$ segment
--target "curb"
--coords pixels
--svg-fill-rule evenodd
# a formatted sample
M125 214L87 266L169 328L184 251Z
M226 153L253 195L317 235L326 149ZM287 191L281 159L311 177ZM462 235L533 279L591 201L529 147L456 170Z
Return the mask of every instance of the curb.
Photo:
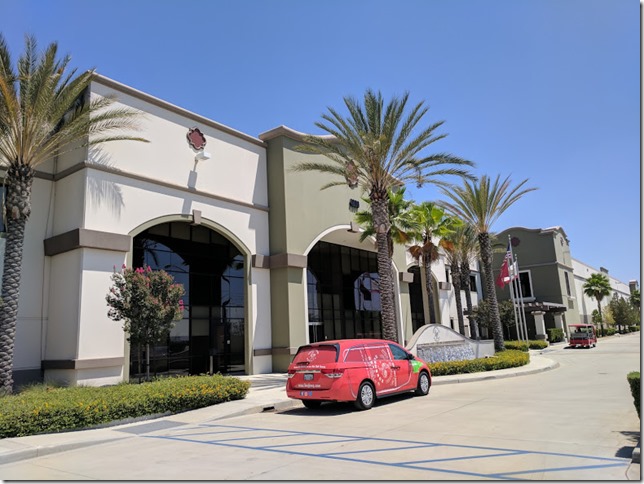
M80 441L48 446L38 446L22 450L15 451L4 455L0 455L0 465L35 458L67 451L121 440L128 437L124 436L120 437L105 438L86 441Z
M432 386L437 385L441 385L457 383L465 383L477 381L481 381L495 379L500 379L520 376L534 374L547 371L558 368L561 365L557 362L554 362L546 367L529 370L510 372L503 374L482 375L480 376L462 377L457 379L453 378L448 380L435 380L441 376L435 377L432 380ZM472 373L468 375L477 375Z
M639 464L641 463L640 454L640 444L639 441L637 447L634 448L632 455L632 463L636 463Z

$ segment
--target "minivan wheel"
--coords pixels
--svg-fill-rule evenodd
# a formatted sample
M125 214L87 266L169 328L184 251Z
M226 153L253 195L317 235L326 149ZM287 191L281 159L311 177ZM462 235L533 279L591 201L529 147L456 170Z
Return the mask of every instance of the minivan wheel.
M302 400L303 405L307 408L310 409L315 409L319 408L322 402L318 400Z
M355 406L360 410L365 410L369 409L374 405L375 401L375 393L373 385L365 380L360 386L357 397L355 402Z
M419 374L418 385L415 394L419 396L424 396L428 394L430 387L430 382L429 375L424 371Z

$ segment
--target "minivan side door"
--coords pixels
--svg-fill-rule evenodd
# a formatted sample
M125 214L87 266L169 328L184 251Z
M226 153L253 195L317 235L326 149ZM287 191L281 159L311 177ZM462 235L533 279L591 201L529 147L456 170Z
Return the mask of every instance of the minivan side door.
M374 384L377 395L391 393L396 385L396 376L393 369L393 360L389 345L385 343L376 342L378 343L364 343L365 355L365 362L369 377Z
M409 353L399 346L390 342L389 344L392 355L392 367L395 377L395 385L392 391L401 391L410 388L415 387L416 383L412 381L412 368L409 359Z

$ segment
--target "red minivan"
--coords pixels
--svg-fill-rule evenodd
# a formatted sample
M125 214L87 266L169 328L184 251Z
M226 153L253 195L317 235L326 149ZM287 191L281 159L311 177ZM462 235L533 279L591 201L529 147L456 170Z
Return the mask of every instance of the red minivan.
M431 373L427 363L414 356L398 344L386 340L368 339L349 339L313 343L300 347L289 366L286 392L288 397L301 400L307 408L318 408L323 401L333 401L338 402L353 401L358 409L364 410L372 407L376 398L396 394L413 391L418 395L427 395L431 385Z

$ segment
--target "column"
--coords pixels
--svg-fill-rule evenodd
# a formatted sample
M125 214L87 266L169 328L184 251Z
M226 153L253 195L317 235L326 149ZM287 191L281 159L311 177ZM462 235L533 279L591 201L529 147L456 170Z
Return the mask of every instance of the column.
M545 312L543 311L533 311L532 314L534 318L535 323L536 339L539 340L548 340L545 328L544 316Z
M562 314L556 313L558 314L554 314L554 317L555 327L562 330L564 335L564 342L567 341L567 333L563 323L563 319Z

